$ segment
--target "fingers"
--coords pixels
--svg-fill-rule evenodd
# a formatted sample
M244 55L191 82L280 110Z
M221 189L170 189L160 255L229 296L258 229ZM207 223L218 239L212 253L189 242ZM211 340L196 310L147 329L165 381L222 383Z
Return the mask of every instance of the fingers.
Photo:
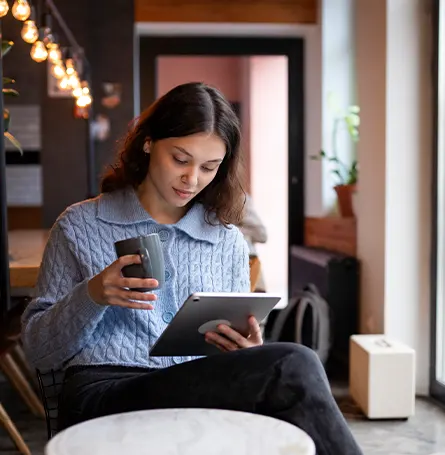
M207 332L205 336L205 340L210 344L214 345L219 349L224 352L237 351L240 347L236 343L214 332Z
M148 301L153 301L157 299L157 295L150 293L145 293L136 291L126 290L118 290L116 293L118 297L122 299L123 300L127 300Z
M126 288L130 289L139 288L145 288L152 289L157 288L159 284L156 279L148 278L144 279L140 278L122 278L117 279L117 286L121 288Z
M117 306L127 308L136 309L149 310L153 310L154 306L153 305L149 303L130 301L116 297L112 299L111 299L109 303L110 306Z
M205 341L209 344L213 345L221 351L224 352L228 352L228 350L222 346L217 343L216 341L212 340L212 337L206 335L205 337Z
M220 350L230 351L262 345L263 343L261 331L259 324L255 317L251 316L248 320L249 328L249 335L247 338L235 330L224 324L218 326L218 333L212 332L207 332L205 336L206 341L217 346Z
M106 289L105 294L105 299L109 305L116 306L139 309L152 309L155 307L149 303L147 303L157 299L157 295L150 293L145 293L134 291L121 289L116 287L111 287Z
M135 264L139 264L141 263L141 259L140 255L136 254L137 255L127 255L119 257L119 258L111 265L120 270L124 267L128 265Z
M245 348L250 347L250 344L248 340L243 336L239 333L228 326L224 324L222 324L218 326L218 331L224 335L226 337L218 337L224 339L228 338L237 348Z
M248 320L249 328L249 340L254 341L258 341L261 345L262 343L262 335L260 326L258 322L254 316L250 316Z

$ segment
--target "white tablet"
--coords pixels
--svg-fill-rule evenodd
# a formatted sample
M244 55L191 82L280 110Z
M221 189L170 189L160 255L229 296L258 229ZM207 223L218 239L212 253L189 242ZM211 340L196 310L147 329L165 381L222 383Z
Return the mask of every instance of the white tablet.
M209 355L221 352L216 347L205 342L204 334L208 331L217 331L218 324L227 324L240 333L247 335L249 330L248 321L249 316L255 316L259 322L263 320L282 298L278 295L267 293L194 293L188 298L170 323L150 350L150 356L194 356Z

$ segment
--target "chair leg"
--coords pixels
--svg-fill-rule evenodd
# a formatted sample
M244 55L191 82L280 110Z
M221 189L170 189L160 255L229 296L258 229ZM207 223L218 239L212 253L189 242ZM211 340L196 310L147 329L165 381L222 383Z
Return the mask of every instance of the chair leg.
M0 422L7 431L13 441L19 450L23 455L32 455L26 443L25 442L4 408L0 402Z
M24 374L28 380L30 380L37 389L39 388L36 373L31 368L27 360L24 352L20 344L18 342L12 349L11 353L16 363L20 369Z
M5 353L0 359L0 367L19 393L32 412L38 417L45 418L45 414L43 406L41 402L28 382L9 353Z

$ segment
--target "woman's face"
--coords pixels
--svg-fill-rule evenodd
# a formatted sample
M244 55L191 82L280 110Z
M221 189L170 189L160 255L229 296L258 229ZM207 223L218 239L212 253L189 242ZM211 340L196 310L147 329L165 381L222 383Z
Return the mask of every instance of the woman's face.
M159 196L170 206L179 208L185 206L199 193L212 182L225 155L226 151L224 142L217 135L205 133L199 133L184 137L163 139L150 144L150 160L148 172L149 180Z

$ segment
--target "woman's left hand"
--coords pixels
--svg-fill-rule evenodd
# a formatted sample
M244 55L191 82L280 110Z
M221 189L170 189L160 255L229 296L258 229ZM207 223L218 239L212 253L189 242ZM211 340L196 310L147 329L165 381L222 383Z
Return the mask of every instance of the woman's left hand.
M248 320L249 328L249 333L247 337L245 337L225 324L218 325L218 329L219 333L213 332L207 332L205 336L206 343L207 342L214 345L223 352L235 351L241 349L263 345L263 341L259 324L255 317L251 316Z

